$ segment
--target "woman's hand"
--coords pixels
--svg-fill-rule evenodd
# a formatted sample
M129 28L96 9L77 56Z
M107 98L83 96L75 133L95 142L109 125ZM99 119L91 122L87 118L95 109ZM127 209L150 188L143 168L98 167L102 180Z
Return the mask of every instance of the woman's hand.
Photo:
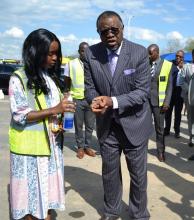
M60 103L55 106L51 108L46 109L37 111L32 111L28 113L27 117L27 121L29 122L33 122L41 120L49 117L54 115L66 112L75 112L76 106L74 102L68 100L68 94L65 94L64 97Z
M76 106L74 102L73 101L69 101L68 98L69 97L64 96L63 100L57 105L54 107L53 108L54 114L62 113L67 112L75 112Z

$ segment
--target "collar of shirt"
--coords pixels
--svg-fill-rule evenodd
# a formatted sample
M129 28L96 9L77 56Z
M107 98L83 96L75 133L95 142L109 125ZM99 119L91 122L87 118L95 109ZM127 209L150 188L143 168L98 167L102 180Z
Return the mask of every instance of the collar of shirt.
M182 68L181 68L177 65L178 70L180 71Z

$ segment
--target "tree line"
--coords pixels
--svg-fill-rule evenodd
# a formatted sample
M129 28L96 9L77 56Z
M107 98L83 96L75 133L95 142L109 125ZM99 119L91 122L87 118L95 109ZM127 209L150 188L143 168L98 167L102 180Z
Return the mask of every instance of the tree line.
M170 53L175 52L180 49L182 49L186 52L191 52L194 48L194 40L193 38L189 38L184 44L178 39L174 39L168 40L167 45L167 46L164 52L166 53Z

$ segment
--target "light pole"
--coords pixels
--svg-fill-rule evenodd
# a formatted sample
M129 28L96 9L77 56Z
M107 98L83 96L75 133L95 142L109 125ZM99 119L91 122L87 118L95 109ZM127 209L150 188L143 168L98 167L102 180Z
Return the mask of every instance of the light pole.
M134 19L134 15L130 15L132 16L128 16L127 23L127 31L128 35L127 33L128 39L129 41L130 39L130 33L131 21L133 17Z
M127 23L125 34L126 32L126 36L129 41L130 39L130 30L131 22L132 18L136 17L134 15L130 15L126 12L128 11L121 11L121 14L122 12L125 16L127 20L126 25Z

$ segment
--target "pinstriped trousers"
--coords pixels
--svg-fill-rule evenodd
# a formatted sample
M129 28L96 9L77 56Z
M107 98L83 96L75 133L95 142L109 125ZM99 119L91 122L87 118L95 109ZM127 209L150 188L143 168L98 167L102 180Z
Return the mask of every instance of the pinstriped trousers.
M130 176L130 180L129 184L130 186L129 201L129 216L131 219L142 220L149 220L149 213L147 209L147 150L148 140L147 140L139 146L133 146L128 140L121 126L113 120L110 131L108 136L104 142L100 147L102 159L102 173L104 192L104 214L107 216L119 216L121 211L122 193L122 179L120 157L122 152L125 154L128 170Z

